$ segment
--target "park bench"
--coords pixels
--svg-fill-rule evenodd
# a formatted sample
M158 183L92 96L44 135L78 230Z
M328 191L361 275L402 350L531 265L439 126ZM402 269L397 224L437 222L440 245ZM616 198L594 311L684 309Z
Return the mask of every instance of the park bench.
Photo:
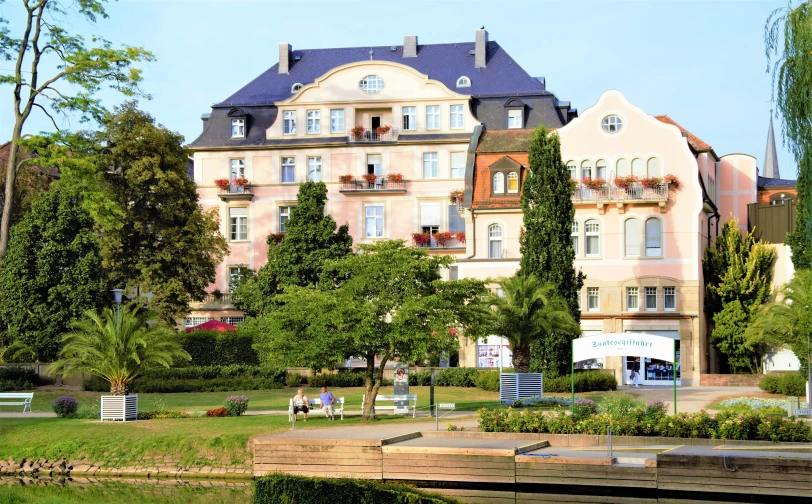
M334 406L335 412L340 415L340 419L343 420L344 402L344 397L336 397L335 399ZM308 407L311 413L315 410L321 411L321 400L318 398L314 399L308 399ZM294 400L290 399L289 404L289 408L288 412L289 418L289 422L293 421L293 401Z
M13 392L15 393L0 393L0 406L9 406L16 405L16 406L23 405L23 413L25 413L26 409L31 413L31 404L34 394L33 392L21 393Z
M407 415L410 408L412 410L413 418L416 418L416 412L417 394L409 394L407 395L377 395L373 406L373 410L392 410L396 412L405 408ZM400 401L404 401L404 400L408 401L407 406L395 406L394 404L390 406L381 406L377 404L381 401L391 402ZM362 398L362 412L364 407L364 398Z

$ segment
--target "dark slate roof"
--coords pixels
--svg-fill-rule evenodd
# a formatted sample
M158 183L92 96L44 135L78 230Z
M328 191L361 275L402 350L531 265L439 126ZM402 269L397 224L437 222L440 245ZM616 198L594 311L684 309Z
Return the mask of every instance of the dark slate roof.
M459 89L462 94L469 94L475 97L500 96L512 96L549 94L539 81L532 77L495 41L488 42L486 68L476 69L474 65L474 57L468 53L474 49L474 42L451 44L431 44L418 46L417 57L403 58L403 46L395 46L397 51L391 51L389 46L293 50L290 70L288 75L278 73L278 63L271 67L234 94L213 107L269 105L290 97L292 84L299 83L306 85L336 67L350 63L370 60L369 50L374 51L373 60L396 62L409 66L435 80L442 81L449 89L457 91L456 82L459 77L465 75L471 79L471 87ZM294 60L294 56L302 56L298 62Z
M760 176L758 176L757 183L757 187L769 187L773 186L782 187L786 186L789 187L795 187L797 183L797 180L785 179L771 178Z

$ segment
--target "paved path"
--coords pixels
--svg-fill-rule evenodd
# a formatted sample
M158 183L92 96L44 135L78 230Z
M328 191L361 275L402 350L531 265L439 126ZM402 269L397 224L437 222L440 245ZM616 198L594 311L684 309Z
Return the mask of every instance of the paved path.
M677 412L693 413L707 408L707 406L722 397L731 396L750 396L763 393L758 387L677 387ZM668 412L673 411L673 387L645 386L634 388L627 386L620 386L617 390L636 395L647 402L656 401L662 401L668 404Z

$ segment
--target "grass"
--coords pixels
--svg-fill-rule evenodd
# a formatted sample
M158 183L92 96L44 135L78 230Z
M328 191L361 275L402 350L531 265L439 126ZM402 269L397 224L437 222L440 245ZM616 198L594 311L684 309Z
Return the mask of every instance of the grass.
M111 481L107 480L89 484L79 484L72 482L66 485L48 484L2 486L0 494L0 504L111 504L141 504L146 502L157 504L185 504L191 502L198 504L231 504L237 502L249 502L253 491L252 486L248 484L236 486L200 486L171 481L157 483L142 483Z

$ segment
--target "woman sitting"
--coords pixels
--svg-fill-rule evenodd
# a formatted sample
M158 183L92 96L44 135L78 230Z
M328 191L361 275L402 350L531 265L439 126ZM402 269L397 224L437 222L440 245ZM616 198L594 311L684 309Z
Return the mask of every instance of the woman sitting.
M297 393L292 400L293 402L293 410L294 420L296 420L298 412L302 412L305 423L306 422L309 409L309 405L307 397L303 393L303 389L298 389Z

